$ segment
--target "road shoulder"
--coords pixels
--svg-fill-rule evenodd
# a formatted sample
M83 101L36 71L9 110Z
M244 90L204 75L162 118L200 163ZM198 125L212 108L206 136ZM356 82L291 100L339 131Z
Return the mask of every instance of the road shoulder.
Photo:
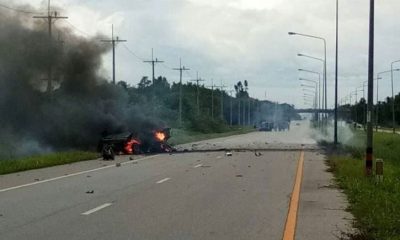
M353 218L351 214L346 211L347 205L346 197L335 185L333 175L327 171L328 168L325 163L325 155L320 152L306 152L305 157L303 179L300 200L300 206L298 214L298 219L296 233L296 240L318 240L322 239L327 240L336 240L344 233L348 232L352 229L351 224Z

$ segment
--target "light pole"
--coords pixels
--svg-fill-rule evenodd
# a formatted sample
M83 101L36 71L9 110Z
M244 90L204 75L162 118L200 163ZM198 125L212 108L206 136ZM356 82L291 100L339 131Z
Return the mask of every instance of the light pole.
M336 42L335 61L335 92L334 115L334 144L337 145L338 143L338 132L337 128L338 114L338 50L339 22L339 0L336 0Z
M399 71L400 69L392 69L390 70L389 70L381 72L380 71L377 75L376 81L377 80L376 94L377 98L376 113L376 124L376 131L378 131L378 127L379 111L379 80L383 79L380 76L380 75L388 73L392 73L392 75L394 71ZM393 88L392 91L393 93ZM393 94L392 95L393 97ZM394 102L394 99L393 100Z
M327 52L326 39L318 36L311 35L299 33L294 32L290 32L287 34L292 35L296 35L311 38L322 40L324 45L324 85L324 106L325 112L327 109L327 69L326 65L327 65L326 61L327 57Z
M317 98L318 100L317 103L319 109L321 107L321 103L320 88L320 83L316 81L308 79L303 78L299 78L300 81L304 81L314 83L316 85L316 89L318 89L317 94L318 92L318 96Z
M319 85L320 87L321 86L320 82L321 78L321 73L314 71L312 71L304 69L298 69L299 72L304 72L313 74L318 75L318 79ZM321 116L320 111L321 107L320 106L318 113L318 121L320 118L320 114ZM321 106L321 101L320 99L319 105ZM319 93L321 90L321 89L319 86ZM322 98L323 100L323 95L324 95L322 92ZM320 96L321 98L321 94L319 94Z
M394 92L393 75L393 65L396 63L400 62L400 60L396 60L398 61L393 61L391 64L391 80L392 96L392 124L393 132L395 135L395 103Z

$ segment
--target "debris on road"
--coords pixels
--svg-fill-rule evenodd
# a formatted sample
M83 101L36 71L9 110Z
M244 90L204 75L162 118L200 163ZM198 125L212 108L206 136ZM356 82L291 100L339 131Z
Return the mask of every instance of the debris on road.
M135 159L131 156L130 158L129 156L129 160L133 160Z
M138 161L136 160L131 163L135 164L138 164Z
M226 156L232 157L230 156L232 156L232 152L226 152Z
M256 157L258 157L262 156L262 153L260 152L255 151L254 153Z
M86 191L86 194L93 194L94 192L94 190L90 190Z
M236 177L240 177L240 178L244 176L240 174L239 174L237 175L236 176Z
M121 167L121 163L116 163L116 167Z

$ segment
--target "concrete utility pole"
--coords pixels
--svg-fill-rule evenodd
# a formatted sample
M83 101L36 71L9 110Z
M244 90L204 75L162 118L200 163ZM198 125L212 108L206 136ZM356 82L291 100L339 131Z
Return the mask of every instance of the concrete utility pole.
M179 68L173 68L173 70L176 70L180 72L179 96L179 124L181 128L182 126L182 79L183 71L187 71L191 69L184 67L186 66L182 66L181 60L180 58L180 63Z
M111 39L105 40L100 40L103 42L110 42L112 45L112 65L113 69L112 76L112 81L114 85L116 84L115 73L115 47L117 43L122 42L126 42L126 40L122 40L117 36L115 39L114 36L113 24L112 26L112 35Z
M197 90L197 115L201 114L200 113L200 109L199 96L199 82L206 81L199 78L199 76L198 71L196 74L196 78L195 80L191 80L191 81L196 82Z
M151 60L147 60L143 62L150 63L152 64L152 82L154 86L155 78L155 64L159 63L163 63L165 61L161 61L156 58L154 61L153 51L153 47L151 50L152 52L152 56Z
M336 41L335 60L335 96L334 105L335 103L334 112L334 145L337 146L338 142L338 49L339 25L339 0L336 0Z
M232 93L233 92L235 91L232 90L228 91L230 98L230 125L231 127L233 123L232 122L233 117L232 113L233 115L233 109L232 111L233 106L232 102L233 98Z
M49 47L50 45L51 47L52 43L52 27L53 23L59 19L66 19L69 17L63 16L58 16L58 15L57 11L51 12L51 7L50 0L48 0L48 11L47 16L33 16L33 18L44 19L47 21L48 25ZM52 63L53 62L49 61L48 66L48 75L47 82L48 80L47 88L47 92L50 93L51 93L53 89L52 82ZM51 53L51 48L50 46L48 49L49 57Z
M211 79L212 83L211 86L207 86L210 87L211 87L211 114L213 120L214 118L214 87L215 87L213 83L213 79Z
M368 70L368 95L367 118L367 136L366 159L366 175L371 177L373 166L373 128L372 119L373 102L374 68L374 24L375 2L374 0L370 0L369 26L369 47Z
M221 79L221 86L219 86L221 93L221 113L220 111L221 117L220 115L222 121L223 119L224 121L224 105L223 100L224 88L226 88L225 84L224 86L222 81Z
M248 124L250 127L251 123L251 100L249 97L248 102Z

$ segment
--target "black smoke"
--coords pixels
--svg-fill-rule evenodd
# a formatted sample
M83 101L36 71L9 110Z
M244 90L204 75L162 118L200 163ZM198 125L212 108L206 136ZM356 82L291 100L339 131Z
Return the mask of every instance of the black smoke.
M110 50L110 45L99 41L103 36L97 36L92 39L78 37L69 29L65 27L53 28L53 37L50 41L44 20L33 20L30 15L15 14L1 11L0 17L0 159L51 151L75 149L94 149L102 133L117 133L125 131L144 131L162 124L144 115L142 107L131 101L128 93L125 88L108 83L101 74L102 56ZM49 65L52 66L52 80L54 88L50 95L46 90ZM63 38L61 42L58 38L59 32Z

